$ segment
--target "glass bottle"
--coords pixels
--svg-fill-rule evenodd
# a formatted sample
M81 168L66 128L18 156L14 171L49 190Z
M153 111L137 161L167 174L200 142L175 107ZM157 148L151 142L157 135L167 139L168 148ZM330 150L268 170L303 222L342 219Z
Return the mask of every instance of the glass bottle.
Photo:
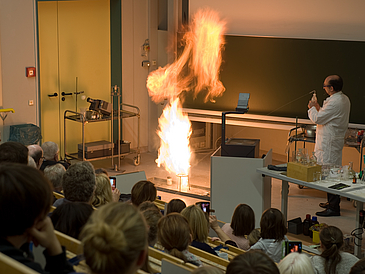
M311 216L310 214L306 214L306 218L303 222L303 234L307 236L311 235L310 234L309 228L310 228L312 224L311 223Z
M297 153L296 156L296 160L298 163L302 163L303 159L303 155L302 150L303 149L299 148Z
M353 169L353 162L349 162L348 169L348 179L353 179L355 172Z
M315 152L312 152L312 156L310 157L310 161L309 161L311 166L315 166L317 163L317 157L315 156Z

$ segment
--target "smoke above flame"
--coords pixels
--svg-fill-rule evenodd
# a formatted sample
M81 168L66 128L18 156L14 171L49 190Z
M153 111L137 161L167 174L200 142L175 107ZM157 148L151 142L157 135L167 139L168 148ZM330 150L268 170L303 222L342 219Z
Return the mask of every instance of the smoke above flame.
M169 103L165 108L159 120L159 129L157 132L160 138L160 145L158 158L156 162L159 167L163 165L167 171L177 174L188 174L190 166L190 158L191 154L190 147L191 124L186 114L182 114L181 107L180 96L183 91L192 92L195 98L200 91L206 91L205 102L210 101L214 102L214 98L222 95L225 90L225 88L219 79L219 72L222 59L221 52L223 48L224 42L223 34L225 30L225 22L220 20L218 14L211 10L201 10L196 13L183 38L184 50L177 60L173 63L169 64L150 73L147 79L147 86L149 94L152 100L157 103L162 101L168 98Z

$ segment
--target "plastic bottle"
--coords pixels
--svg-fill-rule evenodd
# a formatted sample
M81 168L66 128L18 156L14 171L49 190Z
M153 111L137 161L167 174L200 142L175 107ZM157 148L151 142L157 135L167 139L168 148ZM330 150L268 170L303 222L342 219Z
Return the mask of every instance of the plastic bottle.
M303 234L307 236L311 235L310 234L309 228L310 228L312 224L310 223L312 223L311 220L311 216L310 214L306 214L306 218L303 222Z
M313 216L311 222L311 226L315 225L316 224L320 225L319 224L318 220L317 222L317 217L315 216ZM312 230L308 231L310 232L310 237L313 238L313 231Z

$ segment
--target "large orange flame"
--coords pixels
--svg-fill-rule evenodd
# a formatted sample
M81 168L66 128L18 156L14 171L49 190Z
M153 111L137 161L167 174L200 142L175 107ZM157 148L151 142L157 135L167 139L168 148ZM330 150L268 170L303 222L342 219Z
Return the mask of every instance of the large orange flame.
M188 174L190 166L190 156L191 154L189 145L189 141L191 133L191 124L187 116L182 113L179 99L176 99L163 109L163 113L159 119L159 128L158 133L160 140L159 157L155 160L159 168L162 164L167 171L177 174Z
M159 167L163 165L165 169L176 174L189 174L190 162L190 146L191 124L187 116L182 113L179 95L184 91L193 91L195 97L201 90L207 90L205 101L213 101L214 97L221 96L225 90L224 86L219 79L219 72L222 59L221 53L224 43L223 34L225 30L225 22L220 21L216 12L209 10L201 10L196 13L188 30L185 34L183 40L185 46L183 51L179 58L173 63L158 69L150 73L147 79L147 86L150 97L155 102L160 102L167 98L171 102L167 105L159 119L159 127L158 134L160 138L160 145L158 158L156 162ZM183 69L188 66L188 73Z

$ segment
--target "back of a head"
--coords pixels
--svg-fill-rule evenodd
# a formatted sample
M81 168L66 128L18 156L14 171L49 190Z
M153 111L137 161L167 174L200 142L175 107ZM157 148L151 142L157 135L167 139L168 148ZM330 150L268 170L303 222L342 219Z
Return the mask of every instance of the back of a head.
M76 239L78 239L80 234L81 230L91 215L93 211L92 205L86 203L74 202L65 202L56 208L51 215L51 219L55 230L59 231Z
M329 77L329 82L328 80L329 86L330 84L333 88L335 92L337 92L342 91L343 85L343 79L338 75L332 75L327 77Z
M3 225L0 226L0 238L9 236L22 235L28 228L32 227L36 219L40 217L44 218L49 211L52 200L52 192L51 185L37 169L22 164L8 163L1 163L0 168L0 219Z
M157 240L158 224L159 220L163 217L159 209L152 208L148 208L144 210L139 209L141 212L146 221L147 224L149 228L148 233L148 242L149 246L154 246ZM145 202L141 204L142 206Z
M275 208L269 208L263 212L260 223L261 233L261 238L266 239L274 239L277 241L283 240L285 235L286 235L287 231L285 220L285 219L281 211Z
M38 145L30 145L26 148L28 148L29 156L31 156L34 160L37 166L37 168L41 168L40 167L43 161L42 159L43 155L43 151L41 147Z
M57 144L53 142L49 141L42 143L41 147L43 150L44 158L47 160L55 160L55 155L58 153L59 149Z
M157 190L155 186L152 182L144 180L136 183L133 187L131 191L131 200L134 205L138 207L142 202L146 201L150 201L152 202L156 200L157 194Z
M141 212L146 211L144 210L149 210L151 209L159 211L159 209L155 203L150 201L145 201L139 205L138 208Z
M260 229L256 229L252 230L250 234L247 237L247 238L249 241L249 245L252 246L257 242L258 242L261 237Z
M9 162L23 164L28 164L28 148L22 144L21 143L9 141L4 143L0 145L0 163L5 162Z
M91 163L86 161L82 161L71 165L67 170L63 177L62 184L63 189L65 197L67 200L75 202L85 202L89 203L91 201L95 187L95 176L94 169Z
M201 208L195 205L191 205L182 210L181 213L188 221L189 224L192 231L192 235L193 239L199 242L206 242L208 237L209 229L209 224L205 215Z
M235 257L229 264L227 268L226 274L280 274L280 273L275 263L268 255L261 251L257 250L253 250L246 252Z
M98 207L108 203L112 202L112 191L110 181L108 177L104 174L102 173L96 175L96 186L93 198L92 204L93 206Z
M351 269L349 274L365 274L365 258L363 258L359 260Z
M104 168L97 168L99 169L95 169L95 173L96 175L99 174L105 174L108 178L109 176L109 175L106 169Z
M162 217L158 223L158 237L159 241L164 248L172 255L182 259L186 262L186 258L183 256L181 252L187 249L190 242L190 238L191 232L189 224L185 217L178 213L172 213L163 217Z
M254 212L250 206L246 204L239 204L235 209L234 213L232 217L230 226L231 226L234 235L244 237L245 235L249 235L251 232L255 227L255 217Z
M180 199L172 199L168 204L167 206L166 215L173 212L181 213L181 212L186 206L185 202Z
M142 216L133 205L125 203L115 203L113 202L106 205L97 210L95 210L87 223L82 230L81 237L84 248L84 254L86 262L92 273L98 274L117 273L129 273L138 269L137 262L142 253L146 252L147 248L147 228Z
M223 274L223 272L219 269L217 267L209 266L201 266L203 267L199 267L195 269L192 273L193 274Z
M293 252L284 257L285 258L279 262L278 267L281 274L313 274L315 273L311 262L309 257L307 255L296 252Z
M62 190L62 180L63 176L66 172L66 171L65 167L61 164L56 164L51 166L47 166L44 170L44 175L53 185L54 189L58 190Z
M320 256L325 259L326 263L325 267L326 273L335 273L336 268L337 264L341 261L341 256L339 252L344 243L343 239L343 235L342 231L338 228L334 226L325 227L321 230L319 235L321 244L324 248Z
M31 156L28 156L28 164L27 165L29 166L37 169L38 168L37 165L34 160Z

